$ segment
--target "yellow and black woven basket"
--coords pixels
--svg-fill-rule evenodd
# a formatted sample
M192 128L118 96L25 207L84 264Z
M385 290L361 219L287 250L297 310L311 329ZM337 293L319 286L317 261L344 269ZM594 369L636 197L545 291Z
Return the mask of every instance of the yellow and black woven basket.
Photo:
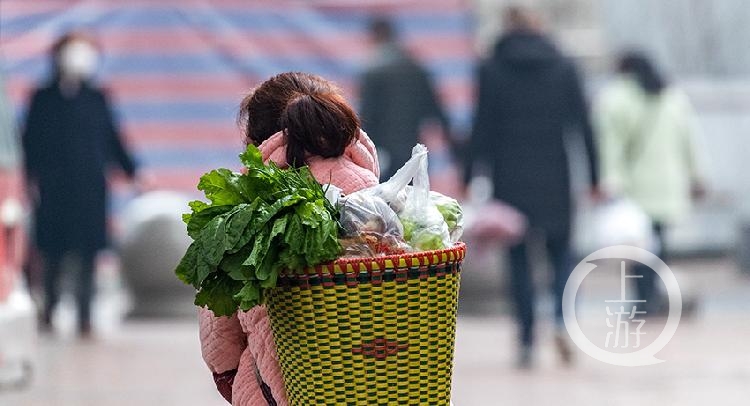
M275 340L289 400L292 406L350 405L447 406L450 401L456 323L456 314L461 264L465 254L465 245L461 243L450 249L416 253L380 258L344 259L310 269L301 274L282 274L267 303Z

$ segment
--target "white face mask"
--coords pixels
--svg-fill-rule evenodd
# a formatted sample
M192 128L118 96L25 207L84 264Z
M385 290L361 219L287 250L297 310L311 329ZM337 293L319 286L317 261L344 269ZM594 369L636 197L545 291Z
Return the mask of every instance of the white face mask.
M96 71L98 63L98 53L92 45L83 41L73 41L63 47L60 53L60 57L59 61L61 70L64 75L85 79L92 77Z

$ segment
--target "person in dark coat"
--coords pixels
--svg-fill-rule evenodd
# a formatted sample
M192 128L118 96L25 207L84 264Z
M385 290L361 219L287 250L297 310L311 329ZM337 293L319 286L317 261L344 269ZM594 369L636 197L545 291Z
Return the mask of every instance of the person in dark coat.
M74 258L78 263L77 298L80 334L90 335L94 263L97 252L107 245L106 215L107 199L106 173L111 163L117 165L132 179L135 175L135 163L123 145L105 94L88 81L94 72L98 56L95 46L89 39L79 34L67 34L57 41L52 50L53 74L49 84L36 90L31 100L22 140L27 181L33 204L35 224L34 234L36 249L42 254L45 264L44 280L45 302L42 318L43 327L50 328L52 313L59 299L59 283L61 267L64 258Z
M370 26L370 33L376 48L375 54L372 62L362 75L360 82L360 116L365 130L378 148L379 157L381 165L381 180L386 180L410 158L412 148L418 141L421 126L432 120L441 125L444 135L449 131L449 122L437 98L428 73L408 52L399 45L393 27L389 21L381 18L375 18Z
M597 185L597 161L586 102L576 68L537 27L534 17L526 10L511 8L505 14L506 31L496 43L493 54L481 64L479 73L478 102L472 136L468 148L470 158L488 165L494 182L494 196L515 207L527 216L532 232L539 232L545 237L547 251L554 270L553 285L556 319L562 328L562 292L572 268L570 261L570 243L572 208L571 185L565 143L567 134L583 136L592 187ZM534 291L528 259L528 239L510 248L511 287L520 329L521 353L518 361L522 367L530 367L534 319ZM564 361L571 361L566 337L561 329L556 341ZM471 173L471 166L467 165L467 172Z

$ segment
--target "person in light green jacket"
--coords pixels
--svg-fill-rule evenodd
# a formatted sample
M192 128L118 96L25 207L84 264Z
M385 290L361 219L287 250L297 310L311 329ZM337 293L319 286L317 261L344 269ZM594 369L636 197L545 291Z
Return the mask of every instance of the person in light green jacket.
M19 160L19 144L16 130L14 114L10 102L7 97L4 79L2 72L0 72L0 171L16 171Z
M692 197L704 194L702 178L695 141L694 113L686 95L673 86L669 86L649 59L639 52L631 52L623 55L618 64L616 78L603 92L595 113L595 119L598 131L601 162L601 182L604 193L609 196L629 198L642 208L652 221L654 233L658 243L654 253L665 260L664 239L665 227L683 219L688 215ZM639 298L653 303L645 309L656 310L659 305L654 286L656 278L654 272L636 268L635 273L644 277L636 280Z

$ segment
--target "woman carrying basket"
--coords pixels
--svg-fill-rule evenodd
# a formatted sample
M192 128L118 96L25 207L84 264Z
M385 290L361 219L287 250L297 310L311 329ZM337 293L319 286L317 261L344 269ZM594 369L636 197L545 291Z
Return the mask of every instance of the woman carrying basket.
M307 165L318 182L336 186L346 194L378 184L379 168L375 146L362 130L356 114L333 84L318 76L302 73L284 73L273 77L263 83L242 101L240 117L245 128L246 142L258 146L265 162L272 161L282 167ZM215 317L211 311L204 308L200 309L200 336L203 358L214 375L217 388L224 398L236 406L288 405L287 398L266 307L257 306L246 312L238 312L230 317Z

